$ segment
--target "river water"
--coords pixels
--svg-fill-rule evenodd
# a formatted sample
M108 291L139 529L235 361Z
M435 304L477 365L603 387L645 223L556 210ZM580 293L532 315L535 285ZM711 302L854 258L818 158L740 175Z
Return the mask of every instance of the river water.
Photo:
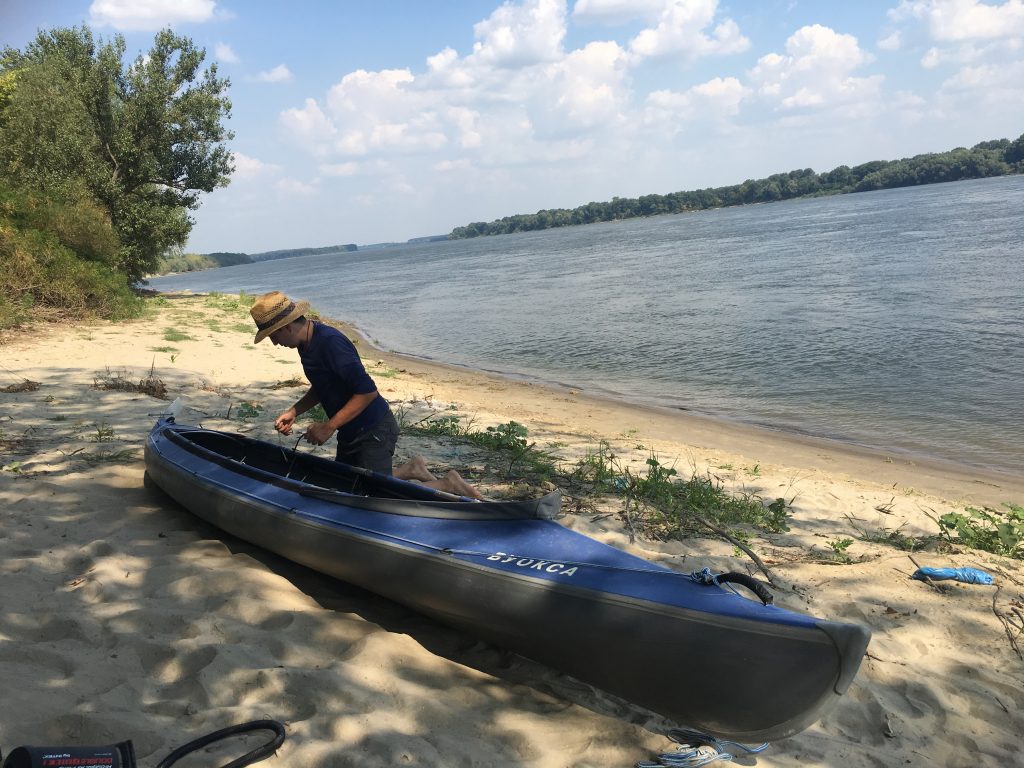
M310 301L323 315L351 321L382 348L534 380L559 383L633 402L670 406L728 419L883 449L1021 473L1024 462L1024 177L1016 176L768 204L450 242L404 245L325 257L302 257L152 279L154 289L260 293L276 289Z

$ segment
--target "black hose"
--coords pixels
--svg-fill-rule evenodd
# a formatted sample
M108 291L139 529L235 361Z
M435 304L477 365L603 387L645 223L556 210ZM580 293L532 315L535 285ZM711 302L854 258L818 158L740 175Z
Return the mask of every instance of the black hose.
M726 582L736 583L746 587L755 593L765 606L773 603L774 599L767 586L762 582L757 580L745 573L731 572L717 575L714 579L717 583Z
M212 743L233 735L256 730L272 730L275 734L274 739L227 764L222 768L240 768L265 759L273 754L285 740L285 730L283 725L275 720L265 719L226 727L190 742L174 750L158 764L157 768L168 768L186 755Z

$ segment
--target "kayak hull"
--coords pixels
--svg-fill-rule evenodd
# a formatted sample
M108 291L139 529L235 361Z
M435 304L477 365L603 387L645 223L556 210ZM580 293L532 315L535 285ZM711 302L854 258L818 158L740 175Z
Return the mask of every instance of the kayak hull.
M410 483L352 470L363 493L350 495L337 488L349 480L326 482L342 465L237 436L160 421L146 442L146 465L149 478L185 508L224 531L322 573L355 584L492 643L545 664L678 723L730 740L764 741L787 737L809 726L848 689L866 648L870 633L861 626L829 622L747 600L716 584L705 585L597 542L548 519L557 502L551 498L520 504L461 501ZM240 455L259 451L289 466L289 479L271 470L272 461ZM319 474L316 485L296 479L296 467ZM389 499L391 513L362 508L385 497ZM221 448L238 442L246 451Z

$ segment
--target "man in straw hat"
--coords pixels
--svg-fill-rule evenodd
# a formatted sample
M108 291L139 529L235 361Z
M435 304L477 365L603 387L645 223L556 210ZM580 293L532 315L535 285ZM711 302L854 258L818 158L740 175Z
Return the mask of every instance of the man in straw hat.
M397 469L393 469L393 456L400 429L387 401L378 393L375 383L366 371L353 343L337 329L305 317L311 305L304 301L295 302L282 293L275 291L260 296L249 311L257 327L256 344L269 337L273 344L297 349L310 388L295 404L277 417L274 429L285 435L291 434L296 417L321 403L329 420L310 424L303 438L313 445L322 445L336 432L338 444L335 460L404 479L421 481L432 487L459 495L480 499L481 494L452 469L440 480L429 471L423 458L419 455Z

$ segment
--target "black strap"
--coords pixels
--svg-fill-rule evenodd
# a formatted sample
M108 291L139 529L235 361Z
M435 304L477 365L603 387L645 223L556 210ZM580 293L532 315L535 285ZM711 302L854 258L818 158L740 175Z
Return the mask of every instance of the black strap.
M157 768L168 768L186 755L212 743L233 735L256 730L272 730L275 734L274 739L227 764L222 768L240 768L265 759L274 753L285 740L285 730L283 725L275 720L264 719L227 727L204 736L172 751L164 760L160 762Z
M719 583L724 582L730 582L739 584L746 587L755 593L765 606L773 603L774 599L767 586L762 582L757 580L745 573L733 572L728 572L715 577L715 581Z

